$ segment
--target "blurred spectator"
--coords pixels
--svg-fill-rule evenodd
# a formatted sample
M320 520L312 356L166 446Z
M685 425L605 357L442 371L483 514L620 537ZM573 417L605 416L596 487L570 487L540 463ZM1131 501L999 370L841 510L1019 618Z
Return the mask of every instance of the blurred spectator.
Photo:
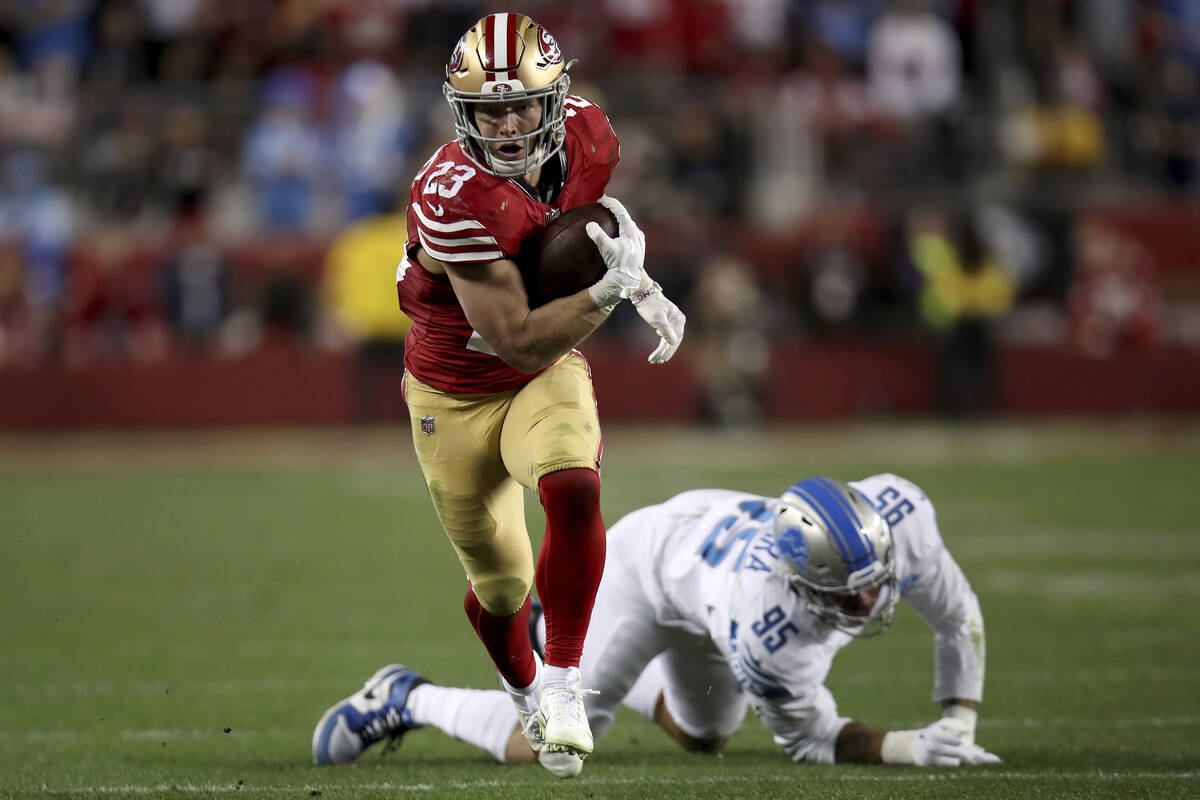
M1094 106L1098 101L1095 90L1094 74L1088 68L1087 62L1076 59L1078 51L1065 44L1059 51L1060 58L1052 61L1047 72L1038 77L1038 101L1021 109L1005 125L1003 143L1006 154L1014 165L1032 169L1077 171L1095 168L1103 162L1107 148L1101 120Z
M1170 57L1163 62L1153 94L1147 100L1146 109L1137 116L1136 136L1140 151L1148 162L1148 166L1165 186L1184 191L1194 189L1197 184L1197 171L1200 158L1200 69L1177 57Z
M334 169L344 192L344 218L351 221L387 211L392 205L395 188L404 182L404 173L415 144L415 132L408 116L407 101L401 85L389 68L375 61L361 60L350 64L340 77L338 84L338 105L334 136Z
M75 67L66 54L49 55L38 62L25 79L11 73L11 62L0 47L0 112L0 141L49 149L61 148L67 144L78 114L78 104Z
M955 113L963 76L962 51L956 32L946 19L929 10L924 0L892 0L891 6L872 28L868 45L867 79L874 112L895 127L900 150L895 155L895 165L903 182L940 177L955 178L961 173L964 141L957 129Z
M1009 269L988 250L972 224L963 224L957 228L949 216L932 208L914 210L906 220L906 253L920 280L919 305L923 320L941 335L940 406L944 413L953 418L983 414L991 410L994 400L994 338L991 323L1007 314L1014 302L1016 286Z
M792 4L787 0L724 0L731 26L740 44L754 54L765 57L767 66L777 69L785 62L789 20Z
M103 110L98 129L89 137L78 154L78 168L93 213L106 224L134 221L143 215L161 212L158 204L162 199L157 182L161 107L156 96L149 92L125 95L119 105Z
M867 70L872 99L878 112L906 121L935 118L947 113L957 99L962 78L961 48L955 31L945 19L928 10L922 0L892 0L891 9L877 21L870 33Z
M1069 317L1073 342L1084 352L1095 357L1104 357L1124 348L1143 349L1158 345L1162 336L1162 304L1155 278L1156 268L1151 256L1137 240L1112 225L1096 219L1083 219L1075 225L1073 242L1076 259L1076 267L1069 294Z
M867 59L868 43L873 25L885 6L885 0L804 0L792 4L797 9L795 31L802 38L814 36L852 67L863 68Z
M686 213L690 210L740 217L743 203L737 176L745 172L750 148L722 107L710 101L703 102L698 99L682 98L668 111L667 134L670 147L670 181L682 191L680 211Z
M207 0L138 0L149 20L151 31L156 39L163 40L175 38L183 34L193 22L201 8Z
M73 79L77 78L90 48L90 42L87 29L87 17L93 0L33 0L19 5L15 14L17 25L17 40L21 62L36 71L44 63L55 60Z
M692 293L688 299L688 334L697 381L703 392L702 418L707 423L724 427L744 427L762 423L768 361L768 343L763 330L763 304L755 275L749 264L732 255L719 253L712 256L700 270Z
M807 312L806 316L819 332L852 331L862 323L869 273L863 256L854 245L848 219L831 217L817 233L800 275L802 292L798 300L798 306Z
M404 370L404 340L412 321L399 309L396 298L396 270L404 256L407 233L405 213L393 212L365 218L350 226L335 239L325 260L320 292L321 303L328 323L322 337L326 346L353 349L355 354L353 398L355 420L361 422L397 417L403 409L398 381Z
M1060 281L1069 269L1068 258L1057 259L1054 250L1054 243L1044 221L1036 218L1027 211L1006 203L996 201L979 203L971 214L970 223L983 251L990 253L995 262L1002 265L1014 283L1014 291L1018 297L1029 298L1034 292L1045 294L1047 285Z
M872 112L866 84L860 76L849 70L834 50L818 39L809 39L803 44L801 67L782 76L777 84L770 127L762 136L768 142L760 155L775 153L782 157L768 170L777 176L767 182L787 198L781 201L792 208L802 205L801 194L823 193L844 194L861 178L874 153L869 141ZM766 211L771 218L787 217L777 211ZM785 155L790 149L794 154L791 159Z
M272 74L266 81L262 95L263 109L246 134L242 156L242 167L256 193L260 223L270 229L305 231L315 223L320 183L326 172L324 163L325 147L311 112L316 100L317 87L313 78L298 68L286 68Z
M1190 62L1193 68L1200 68L1200 6L1193 0L1162 0L1162 7L1166 16L1167 43L1172 53Z
M22 274L11 279L10 290L21 287L27 313L16 315L30 328L27 343L33 353L48 355L56 351L65 301L67 265L66 258L75 230L75 216L67 193L50 181L48 157L40 151L21 149L7 152L0 163L0 242L8 241L12 247L7 268L19 267Z
M35 352L29 306L25 301L25 279L23 267L17 248L7 244L0 238L0 367L12 364L32 361L41 354Z
M166 111L162 134L162 157L159 167L158 179L166 208L172 218L188 218L205 213L214 186L222 173L221 158L214 145L211 119L207 108L199 104L178 104Z
M221 328L231 312L232 299L231 270L225 255L212 239L202 217L189 217L181 223L172 249L162 267L161 277L162 305L166 321L179 344L192 353L205 353L215 348Z
M64 356L68 364L78 366L94 363L130 360L144 362L159 360L169 353L169 341L163 321L153 278L154 256L143 245L118 228L93 230L76 250L72 260L68 290Z
M153 57L142 6L135 0L110 0L100 3L97 9L95 26L96 46L91 54L84 78L87 90L102 95L106 100L116 101L120 91L127 86L149 80L153 74Z
M602 0L598 5L608 25L613 54L609 57L619 60L633 59L643 64L671 72L704 72L737 66L736 50L730 46L731 40L727 7L719 0Z

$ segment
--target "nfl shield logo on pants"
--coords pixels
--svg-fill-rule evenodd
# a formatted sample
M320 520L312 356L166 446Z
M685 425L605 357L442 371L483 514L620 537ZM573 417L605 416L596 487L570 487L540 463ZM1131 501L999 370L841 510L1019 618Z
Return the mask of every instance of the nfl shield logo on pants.
M435 431L435 427L434 416L422 416L420 420L421 428L422 432L427 435L432 435Z

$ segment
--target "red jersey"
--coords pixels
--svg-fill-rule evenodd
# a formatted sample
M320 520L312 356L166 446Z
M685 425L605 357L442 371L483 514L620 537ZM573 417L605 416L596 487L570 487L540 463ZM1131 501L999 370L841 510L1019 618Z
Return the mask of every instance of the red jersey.
M409 235L405 258L396 272L400 308L414 321L405 343L405 367L420 381L451 393L495 393L519 387L535 377L514 369L491 352L491 348L472 329L446 275L435 275L422 268L414 254L419 246L435 259L450 264L480 264L517 257L522 240L541 229L564 210L599 201L619 159L619 144L605 114L594 104L573 95L565 98L565 180L552 205L538 201L515 180L489 174L477 166L463 152L457 140L441 147L419 172L411 185L407 219Z

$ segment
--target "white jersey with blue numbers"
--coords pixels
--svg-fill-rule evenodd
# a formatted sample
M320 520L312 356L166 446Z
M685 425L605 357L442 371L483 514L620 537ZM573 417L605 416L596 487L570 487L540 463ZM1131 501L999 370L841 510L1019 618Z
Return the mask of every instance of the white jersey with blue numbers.
M790 588L772 534L772 516L779 499L725 490L697 490L681 494L652 509L639 526L615 526L610 546L627 555L660 623L706 636L725 658L738 682L775 738L797 760L832 762L837 734L850 719L839 716L833 697L824 684L835 654L853 638L826 626L806 610L804 599ZM902 598L910 603L933 629L935 653L934 702L949 698L981 700L984 662L982 617L977 600L961 570L943 545L932 504L918 487L895 475L883 474L850 483L870 500L891 527L896 545L896 568Z

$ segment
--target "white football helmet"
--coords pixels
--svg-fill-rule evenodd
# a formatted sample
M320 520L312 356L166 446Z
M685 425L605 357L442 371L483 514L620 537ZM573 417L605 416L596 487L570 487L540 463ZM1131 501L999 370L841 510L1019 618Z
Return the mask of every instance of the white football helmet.
M464 153L484 171L504 177L520 176L532 171L559 152L565 137L565 98L571 82L567 72L572 63L566 63L555 39L547 30L528 16L512 13L495 13L482 18L459 39L447 67L443 92L452 110L457 138ZM475 122L474 105L511 101L538 98L542 105L541 125L531 133L515 137L484 137ZM509 161L494 157L488 144L523 141L525 158Z
M898 579L895 570L895 546L889 526L865 496L844 482L815 476L794 484L782 495L783 504L776 510L775 523L776 542L793 588L806 599L809 610L826 624L858 638L879 634L892 623L899 598ZM839 600L877 587L880 593L867 614L853 613L844 608Z

